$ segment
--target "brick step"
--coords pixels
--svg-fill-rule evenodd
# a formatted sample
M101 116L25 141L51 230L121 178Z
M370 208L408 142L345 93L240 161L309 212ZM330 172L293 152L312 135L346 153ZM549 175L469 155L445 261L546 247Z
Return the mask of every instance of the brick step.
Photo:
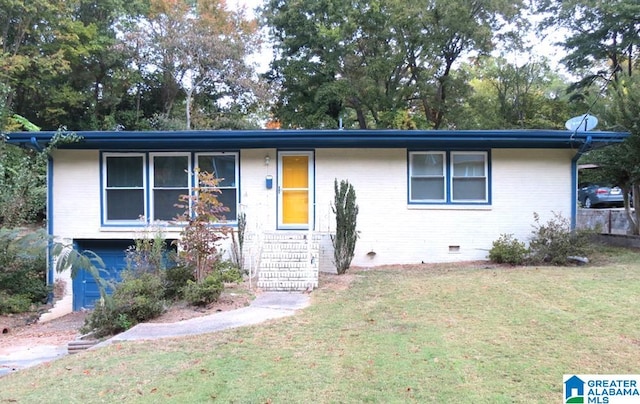
M284 282L258 283L258 288L265 290L277 292L297 292L308 291L318 287L317 283L313 284L314 283L282 281Z
M259 282L269 280L269 281L284 280L301 280L305 279L314 280L316 279L314 275L309 273L299 272L292 272L286 273L278 272L270 272L262 273L259 279Z
M267 253L261 254L262 260L272 261L270 262L277 261L282 261L286 262L293 261L307 261L310 259L308 254L304 253L297 254Z
M281 263L266 263L259 266L259 272L266 271L278 271L287 272L296 271L298 272L306 270L310 267L307 263L287 263L286 265Z
M266 233L262 235L262 240L266 242L275 240L282 241L306 241L308 238L308 233L303 233L298 234L288 233ZM313 241L318 241L323 238L319 235L313 235L312 238Z
M307 243L262 243L262 249L265 250L305 250L306 252L307 247ZM317 250L321 246L314 242L311 246L311 250Z

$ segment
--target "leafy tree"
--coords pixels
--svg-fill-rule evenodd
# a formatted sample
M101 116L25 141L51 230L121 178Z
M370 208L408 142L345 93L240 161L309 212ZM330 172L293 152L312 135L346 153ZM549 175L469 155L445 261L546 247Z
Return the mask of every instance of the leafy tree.
M598 0L537 0L538 11L547 16L541 25L542 30L563 28L568 31L567 39L560 44L568 51L563 61L571 71L586 69L592 73L586 79L591 80L607 71L615 73L625 70L629 76L633 69L633 61L637 59L640 54L640 22L638 18L640 14L640 4L635 0L606 1Z
M160 120L171 118L180 95L184 94L184 127L191 129L195 101L200 98L201 105L212 103L222 108L228 105L240 106L246 114L256 101L256 94L260 94L260 86L253 78L253 69L245 63L245 57L259 45L256 22L247 20L241 11L233 12L225 8L225 2L218 0L209 0L196 2L186 1L151 0L149 14L137 23L134 29L127 34L125 40L137 63L144 68L139 72L143 76L156 76L161 86L160 93L162 104Z
M445 1L389 2L356 0L346 1L330 0L289 2L281 0L269 0L262 10L263 22L269 29L276 53L268 78L279 85L282 91L275 108L275 114L285 127L336 127L343 116L347 125L361 128L426 127L438 128L446 123L445 116L449 106L465 94L466 86L451 75L456 62L463 56L475 52L485 53L491 50L493 37L508 22L518 23L523 2L489 1Z
M623 189L625 211L630 225L630 233L640 236L640 182L640 75L636 74L632 76L622 75L613 88L609 105L603 109L601 116L608 128L629 132L630 136L622 143L589 153L582 161L595 163L599 165L596 180L600 179L606 182L612 182ZM635 209L631 209L632 204Z
M51 1L36 0L28 2L3 1L0 17L3 26L2 53L0 60L0 82L4 82L11 90L6 99L6 103L12 110L38 125L49 130L55 130L63 126L79 129L112 129L115 125L116 117L122 97L127 95L126 73L126 58L117 46L115 24L124 14L135 13L144 0L68 1L59 0Z
M466 65L467 75L472 78L469 83L474 91L459 104L463 107L458 111L455 121L456 127L463 129L490 129L535 128L564 129L564 123L569 116L575 115L565 91L567 84L555 73L551 69L545 60L527 62L521 65L507 62L504 58L481 58L479 63Z
M184 213L175 219L179 223L184 224L179 242L180 250L178 258L181 263L193 269L196 282L201 283L217 268L216 264L220 259L217 243L228 236L230 229L220 224L228 210L217 198L217 194L221 192L218 186L220 180L210 173L195 171L198 179L198 184L194 189L194 195L181 195L179 207L184 208Z

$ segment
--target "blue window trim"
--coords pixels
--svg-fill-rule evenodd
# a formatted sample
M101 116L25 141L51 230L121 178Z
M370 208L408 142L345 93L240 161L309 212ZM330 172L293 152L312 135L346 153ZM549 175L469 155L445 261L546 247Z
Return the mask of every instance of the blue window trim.
M151 224L150 216L151 208L151 199L150 194L152 191L150 182L151 178L150 167L151 169L150 154L156 155L175 154L170 152L161 150L157 151L141 151L101 150L99 154L100 212L100 226L106 228L142 228ZM145 212L148 214L144 221L139 220L131 221L106 221L106 209L104 176L105 164L105 155L140 155L144 156L144 170ZM234 154L237 159L237 176L236 180L237 186L237 211L239 212L242 201L240 189L241 185L241 150L193 150L191 151L182 151L177 153L189 154L190 158L190 165L189 169L193 171L197 165L196 154L218 153L227 154ZM224 226L237 227L237 220L224 222ZM190 181L191 189L193 189L195 178L190 173Z
M407 179L407 205L419 205L440 206L444 205L457 206L490 206L492 203L492 157L490 149L467 149L462 148L458 149L410 150L408 148L406 157L407 165L406 175ZM451 157L452 153L474 153L472 152L482 153L486 153L487 159L487 201L452 201L452 178ZM411 201L411 153L444 153L445 157L445 201Z

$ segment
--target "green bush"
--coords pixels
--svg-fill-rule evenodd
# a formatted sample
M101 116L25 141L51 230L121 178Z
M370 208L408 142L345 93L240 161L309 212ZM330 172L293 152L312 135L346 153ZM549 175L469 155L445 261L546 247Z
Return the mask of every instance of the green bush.
M243 276L242 272L236 264L229 260L218 260L214 265L214 269L213 273L218 273L222 282L225 283L239 283L243 280Z
M105 336L114 335L127 329L123 326L122 322L118 321L120 315L116 311L114 305L113 300L110 296L104 301L97 302L95 307L85 319L84 327L81 327L80 332L85 333L92 333L97 339Z
M121 282L115 285L112 296L99 303L85 321L85 325L81 331L86 332L93 332L95 336L100 337L117 333L125 330L137 324L157 317L165 311L165 301L164 276L160 273L136 273L132 271L125 271Z
M572 231L568 220L555 212L554 217L545 223L540 223L540 218L538 214L534 212L534 219L535 223L530 242L531 262L535 264L545 263L555 265L567 265L569 261L567 257L574 256L586 256L589 251L591 231L577 230Z
M23 229L17 229L9 230L3 228L0 232L0 292L9 298L14 297L11 304L13 313L28 311L32 304L45 304L51 288L46 285L46 271L45 244L39 245L40 232L30 232ZM28 299L28 304L16 303ZM8 307L9 303L5 302L3 306Z
M31 310L32 304L30 297L28 295L20 294L10 295L4 292L0 291L0 315L5 314L10 314L23 313Z
M196 306L205 306L216 301L219 297L224 287L223 281L221 275L217 273L212 273L205 278L200 282L188 281L188 282L184 289L184 299L190 304Z
M123 274L123 281L117 284L112 296L118 314L125 314L134 324L154 318L160 315L165 310L164 293L164 280L161 274L148 273L136 274L126 270Z
M185 266L178 266L167 269L165 275L165 286L164 295L167 300L179 300L183 298L183 290L189 281L195 281L194 272L192 268Z
M491 250L489 252L489 259L494 262L499 263L505 263L513 265L520 265L526 262L529 251L526 247L525 244L519 241L511 234L502 234L499 239L493 242Z

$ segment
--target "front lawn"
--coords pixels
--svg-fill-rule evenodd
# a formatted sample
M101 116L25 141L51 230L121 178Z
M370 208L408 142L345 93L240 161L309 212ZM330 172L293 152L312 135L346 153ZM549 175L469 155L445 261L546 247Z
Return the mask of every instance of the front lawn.
M640 368L640 324L637 313L640 302L640 252L608 248L599 254L594 264L584 267L497 267L487 263L384 267L347 273L355 278L349 288L322 288L312 293L312 305L296 316L252 327L194 337L144 343L124 343L63 358L57 362L0 377L0 402L176 402L293 403L322 402L403 402L476 403L561 402L563 374L636 374Z

